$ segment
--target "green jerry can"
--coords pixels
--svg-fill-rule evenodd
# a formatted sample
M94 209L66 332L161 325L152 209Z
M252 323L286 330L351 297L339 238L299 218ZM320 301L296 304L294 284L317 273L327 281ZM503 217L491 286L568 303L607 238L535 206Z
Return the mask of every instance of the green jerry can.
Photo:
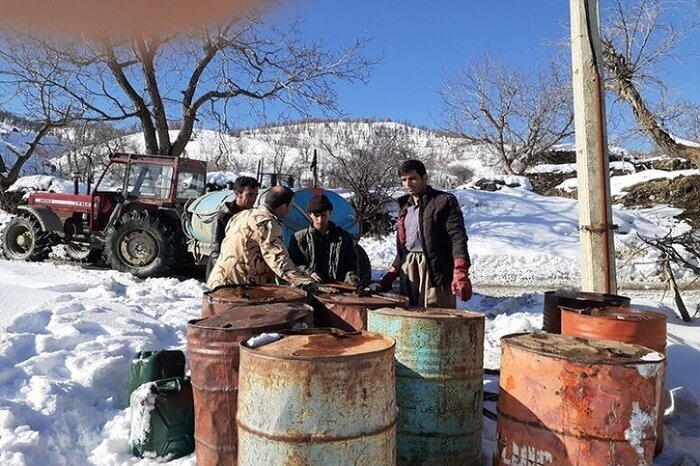
M141 385L145 383L168 378L185 376L185 356L183 352L179 350L160 350L158 351L142 351L135 354L131 361L129 379L129 396Z
M194 451L194 407L192 389L189 379L177 377L145 383L132 394L130 399L131 421L130 440L132 447L133 454L140 457L161 457L169 460L187 455Z

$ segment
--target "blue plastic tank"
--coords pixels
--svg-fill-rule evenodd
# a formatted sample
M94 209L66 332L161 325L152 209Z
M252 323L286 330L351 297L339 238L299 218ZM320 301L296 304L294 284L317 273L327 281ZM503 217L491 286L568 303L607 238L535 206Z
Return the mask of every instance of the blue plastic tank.
M330 220L338 226L350 233L356 241L359 240L361 234L359 222L357 220L356 212L350 202L337 193L333 191L316 188L300 188L295 190L295 195L293 203L293 207L283 221L284 227L284 236L286 244L288 245L294 233L311 225L311 219L306 211L306 207L310 199L317 194L325 194L333 205L333 209L331 213ZM262 205L266 194L268 190L264 190L259 195L255 205Z

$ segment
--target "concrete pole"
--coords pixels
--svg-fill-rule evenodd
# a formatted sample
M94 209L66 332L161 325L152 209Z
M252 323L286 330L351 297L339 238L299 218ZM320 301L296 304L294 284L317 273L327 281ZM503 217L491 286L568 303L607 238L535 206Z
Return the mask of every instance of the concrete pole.
M605 105L602 81L599 70L602 66L601 47L599 28L598 0L570 0L572 41L573 90L574 98L578 186L579 217L581 240L581 291L617 294L613 226L610 198L610 187Z

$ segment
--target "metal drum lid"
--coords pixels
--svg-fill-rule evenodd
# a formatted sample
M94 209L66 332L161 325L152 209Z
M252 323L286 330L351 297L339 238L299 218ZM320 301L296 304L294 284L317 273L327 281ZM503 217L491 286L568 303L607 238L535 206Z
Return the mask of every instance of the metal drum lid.
M661 354L641 346L608 340L590 339L582 337L569 337L556 334L542 333L534 333L532 334L516 334L502 337L502 344L511 347L553 358L563 359L582 364L605 364L616 365L652 363L657 364L666 358Z
M328 358L360 356L389 350L394 347L395 343L393 339L377 333L371 332L346 333L335 329L316 329L307 334L297 334L289 335L275 342L255 348L253 351L274 357L289 359L305 359Z
M307 293L301 289L289 286L267 285L257 285L253 286L243 285L223 285L205 293L206 298L209 302L226 304L226 303L243 305L270 302L289 301L303 301L306 297Z
M378 314L406 318L444 320L459 319L476 319L485 320L484 314L477 312L450 309L434 308L411 308L407 309L399 308L387 308L374 309L372 312Z
M313 313L313 308L307 304L299 303L274 303L268 304L234 307L226 311L205 318L190 321L188 325L200 328L224 330L233 330L263 328L305 319Z

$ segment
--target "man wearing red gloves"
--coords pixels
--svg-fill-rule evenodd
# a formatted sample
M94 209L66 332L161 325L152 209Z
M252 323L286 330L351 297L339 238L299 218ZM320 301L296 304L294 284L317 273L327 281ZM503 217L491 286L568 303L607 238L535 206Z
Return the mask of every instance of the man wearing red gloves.
M395 279L400 277L401 293L410 298L410 306L456 308L456 295L463 301L469 300L473 294L468 272L470 264L464 220L458 201L452 194L434 189L427 184L427 176L424 164L417 160L408 160L402 164L398 170L402 186L408 194L399 198L399 212L397 226L397 252L394 262L381 280L379 288L384 291L390 290Z

